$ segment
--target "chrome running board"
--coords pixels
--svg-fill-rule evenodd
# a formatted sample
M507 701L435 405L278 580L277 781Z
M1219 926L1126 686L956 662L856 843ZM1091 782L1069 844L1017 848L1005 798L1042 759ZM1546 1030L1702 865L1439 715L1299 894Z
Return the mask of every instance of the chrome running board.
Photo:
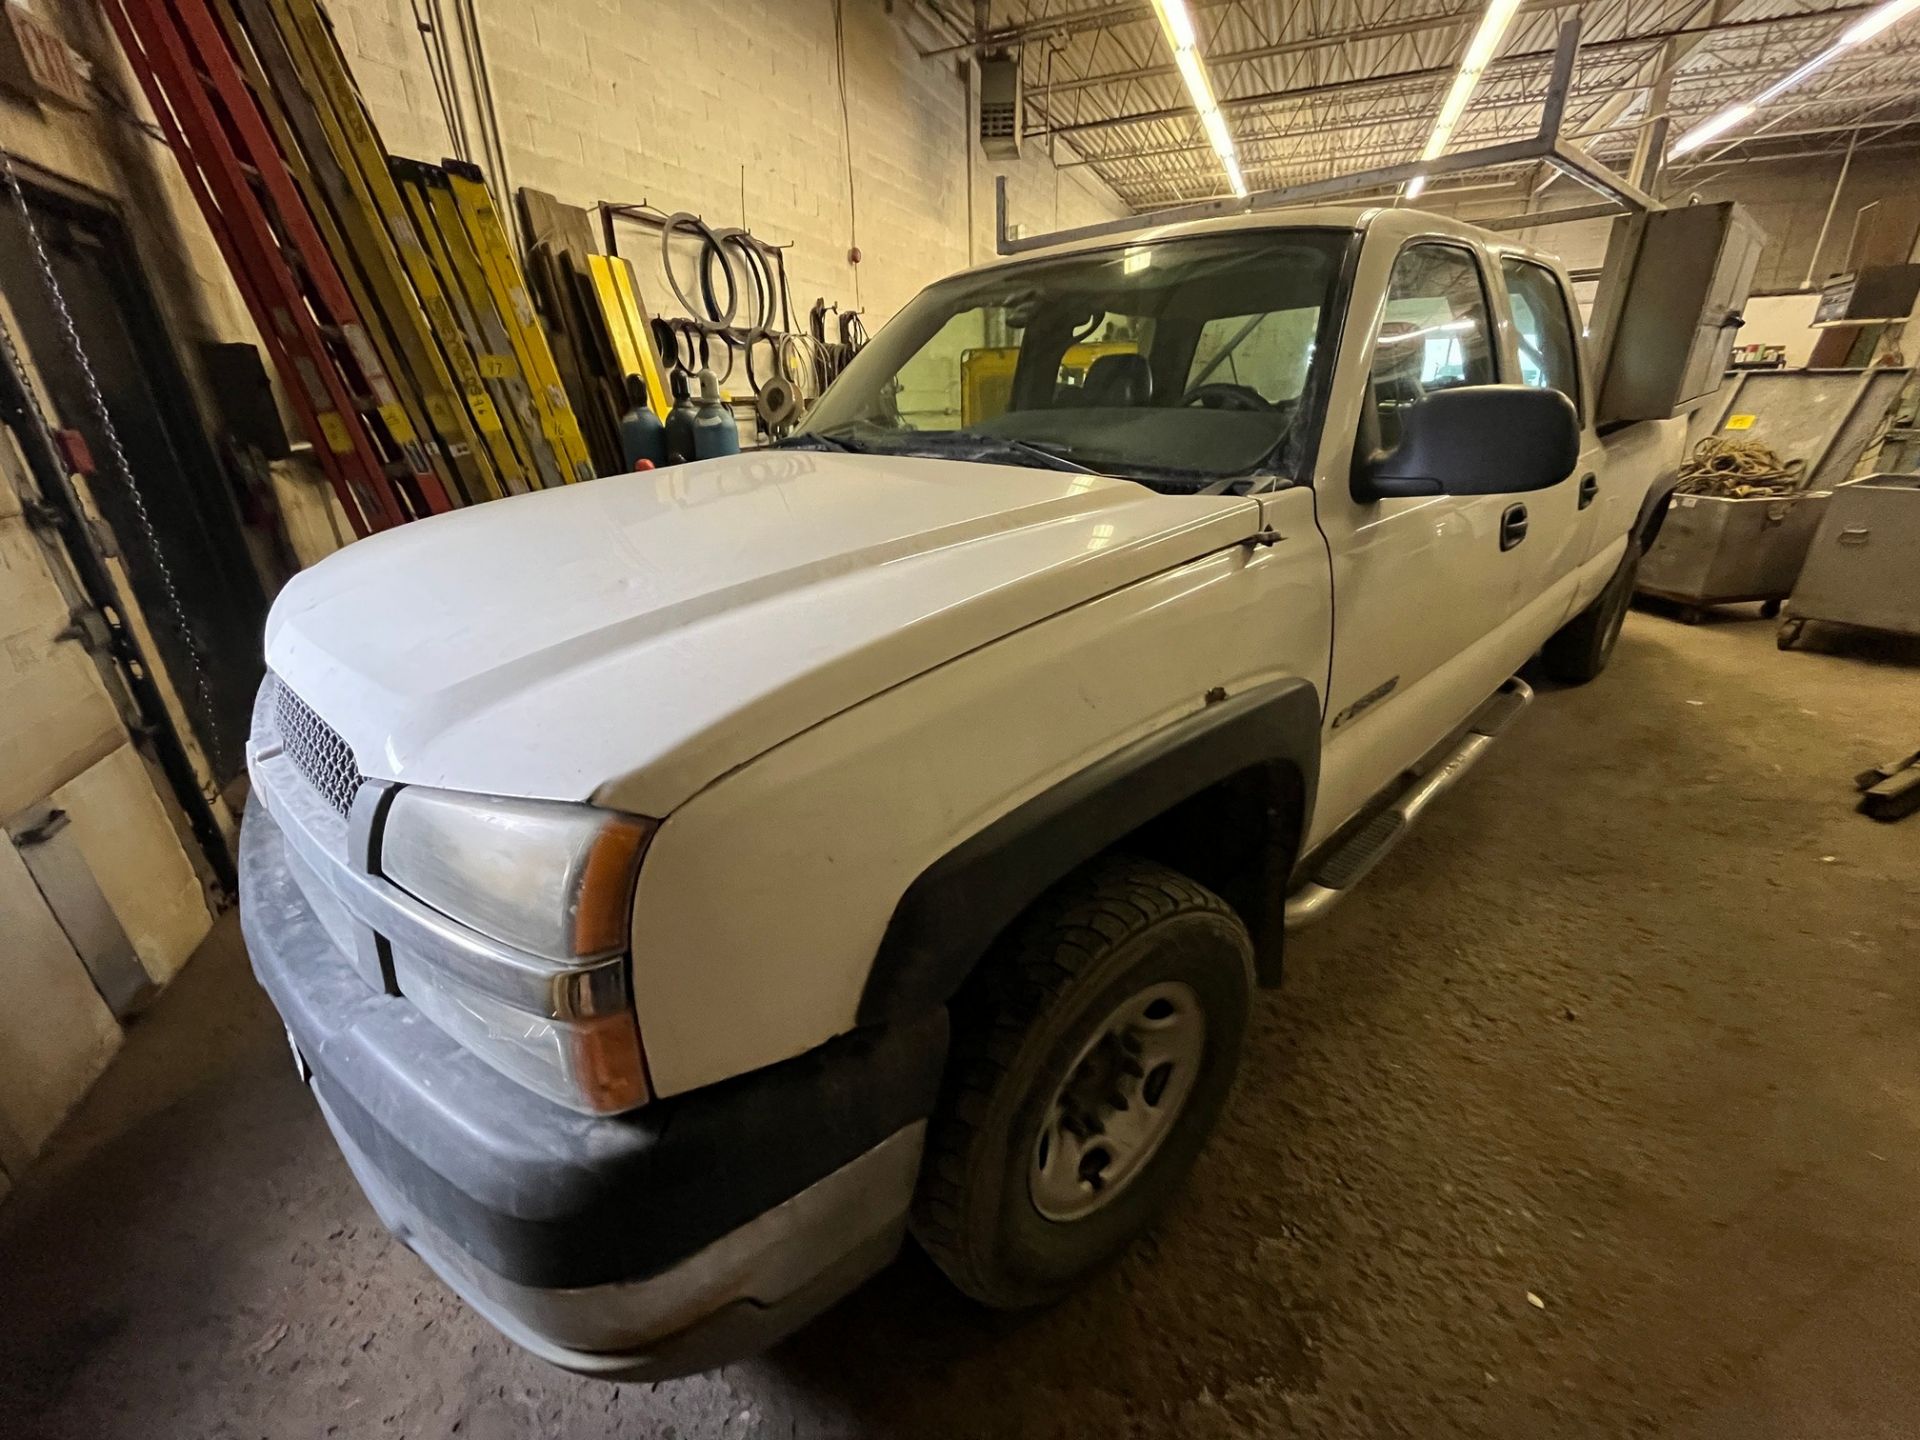
M1312 878L1286 899L1284 925L1291 931L1322 918L1397 846L1428 806L1440 795L1457 783L1482 757L1511 722L1533 698L1533 689L1517 675L1508 679L1478 711L1456 747L1424 773L1395 802L1374 817L1320 862Z

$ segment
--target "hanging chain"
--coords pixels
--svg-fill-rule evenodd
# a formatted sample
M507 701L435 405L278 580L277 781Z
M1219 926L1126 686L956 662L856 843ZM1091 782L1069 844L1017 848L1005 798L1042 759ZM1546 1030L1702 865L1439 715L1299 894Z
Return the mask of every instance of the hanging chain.
M0 166L32 248L45 292L57 315L66 344L83 377L90 405L105 439L114 473L133 503L139 526L158 575L165 601L186 648L193 686L206 726L208 772L213 773L222 741L211 685L197 636L188 622L171 567L156 532L143 494L137 483L56 276L15 167L12 152L0 146ZM43 416L46 412L34 388L31 373L24 364L10 332L0 323L0 335L32 404Z

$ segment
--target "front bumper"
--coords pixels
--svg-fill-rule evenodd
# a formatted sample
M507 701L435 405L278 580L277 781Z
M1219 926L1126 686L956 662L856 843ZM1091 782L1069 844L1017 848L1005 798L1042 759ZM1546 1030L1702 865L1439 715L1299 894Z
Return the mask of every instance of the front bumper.
M947 1044L942 1010L911 1023L859 1030L788 1062L612 1117L581 1116L534 1095L467 1053L404 998L374 989L320 922L289 867L284 836L259 801L250 802L241 837L240 913L256 976L278 1008L335 1138L383 1221L475 1309L513 1340L558 1365L611 1378L660 1378L710 1366L769 1345L884 1265L898 1247Z

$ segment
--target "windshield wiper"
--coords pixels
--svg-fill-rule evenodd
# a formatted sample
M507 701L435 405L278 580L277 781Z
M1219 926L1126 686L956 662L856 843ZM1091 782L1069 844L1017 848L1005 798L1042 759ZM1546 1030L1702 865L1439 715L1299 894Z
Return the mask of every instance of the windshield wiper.
M816 432L808 432L788 436L775 441L766 448L777 449L822 449L845 453L870 453L868 448L840 436Z
M907 444L887 447L890 453L911 453L917 449L939 454L960 450L977 452L977 459L996 453L1016 455L1041 468L1084 474L1102 473L1065 456L1063 448L1048 443L1001 436L991 436L963 430L910 432L911 437Z
M987 435L961 430L878 430L855 441L843 432L805 432L778 441L773 448L822 449L865 455L887 454L912 455L916 452L945 457L960 451L968 452L964 458L984 460L993 455L1014 455L1041 468L1083 474L1103 473L1066 457L1062 448L1046 442Z
M897 443L879 443L851 439L843 433L805 432L775 441L769 448L824 450L862 455L913 454L917 452L943 456L959 451L968 452L964 458L981 459L991 453L1013 454L1039 467L1063 472L1125 477L1167 493L1208 496L1223 494L1238 485L1256 483L1259 475L1237 474L1217 478L1213 472L1162 466L1131 466L1122 471L1103 471L1070 459L1056 443L986 435L965 431L925 431L891 430L876 432Z

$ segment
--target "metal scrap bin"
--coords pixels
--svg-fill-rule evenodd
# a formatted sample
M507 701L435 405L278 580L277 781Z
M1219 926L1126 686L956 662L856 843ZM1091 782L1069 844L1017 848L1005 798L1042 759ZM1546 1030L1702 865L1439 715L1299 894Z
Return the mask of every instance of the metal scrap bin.
M1741 498L1686 494L1674 496L1659 539L1641 561L1636 584L1640 592L1677 602L1691 609L1712 604L1783 600L1791 591L1830 495L1823 492Z
M1901 393L1912 371L1900 367L1740 372L1709 404L1717 413L1711 427L1697 433L1690 423L1689 444L1706 434L1754 442L1772 449L1783 462L1802 461L1800 487L1809 490L1831 489L1851 477Z
M1920 428L1896 425L1887 432L1875 464L1880 473L1898 474L1920 472Z
M1832 623L1920 637L1920 475L1874 474L1836 488L1806 556L1804 567L1785 607L1779 640L1782 649L1791 647L1809 621Z
M1637 590L1684 605L1683 618L1697 619L1700 606L1747 601L1780 602L1793 592L1797 572L1817 529L1829 490L1849 478L1899 397L1911 371L1899 367L1747 372L1730 377L1717 396L1690 419L1689 446L1710 435L1751 441L1771 448L1783 462L1800 462L1799 491L1791 495L1726 498L1704 495L1675 495L1658 540L1641 562Z

